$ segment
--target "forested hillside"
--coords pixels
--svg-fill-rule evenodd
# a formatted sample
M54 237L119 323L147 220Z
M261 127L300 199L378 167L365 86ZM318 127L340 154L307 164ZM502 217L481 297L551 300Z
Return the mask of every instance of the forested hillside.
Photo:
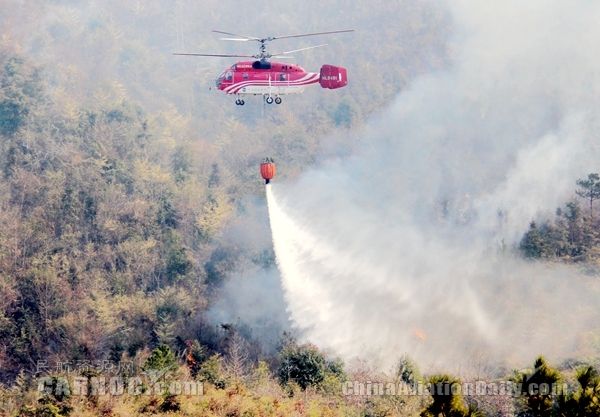
M197 415L237 417L304 415L320 416L481 415L499 410L529 412L540 405L569 412L586 406L596 414L599 382L596 369L567 362L559 373L540 357L532 370L510 375L513 380L535 377L568 381L575 391L566 403L520 392L517 399L474 400L468 396L342 396L341 384L354 380L389 380L409 386L431 382L447 386L459 380L447 375L423 377L409 358L402 358L395 369L385 374L362 363L350 367L314 346L299 344L287 327L266 217L263 186L257 164L267 155L278 162L278 178L293 178L329 157L348 154L355 145L350 139L416 77L446 68L454 60L452 24L443 9L427 1L303 2L301 8L265 1L249 3L187 0L55 1L10 0L0 11L0 416L66 416ZM299 96L286 97L282 106L265 106L259 97L240 108L231 98L209 88L231 60L176 57L173 52L256 53L252 46L219 42L211 28L262 36L348 28L357 32L326 39L330 46L296 56L294 61L312 71L327 63L348 67L349 87L331 92L316 87ZM578 182L576 199L557 211L556 219L535 219L519 246L523 257L581 263L589 273L597 274L600 216L593 205L600 196L600 179L595 174ZM147 376L160 371L163 383L181 379L204 383L204 395L178 397L144 384L144 395L103 396L60 392L61 378L79 377L89 381L101 374L91 364L132 364ZM285 40L275 46L278 51L313 45Z
M241 30L262 35L332 29L317 1L292 21L283 10L268 5L256 24L240 28L234 15L240 11L237 3L176 1L173 8L169 2L46 2L15 1L0 10L0 380L8 388L0 395L3 412L21 415L62 415L83 413L76 401L27 392L46 371L59 375L56 364L109 363L165 364L164 359L151 359L162 352L188 365L191 376L223 389L222 381L258 375L261 389L271 389L268 366L255 362L261 358L276 366L272 343L258 340L245 322L219 323L209 311L222 297L228 275L273 268L273 257L263 223L245 219L263 193L256 165L267 154L280 162L280 176L293 176L314 162L318 153L344 152L344 131L362 124L367 116L387 103L414 76L442 65L445 60L445 17L428 6L405 3L347 10L347 26L358 30L360 37L331 39L329 51L303 56L299 63L310 69L335 61L350 68L351 87L337 95L310 91L276 108L263 108L259 101L240 110L230 99L208 89L222 68L232 63L225 60L188 60L170 55L174 51L217 52L244 52L217 41L209 29ZM151 400L148 411L168 411L169 402ZM383 19L390 25L383 30L372 23ZM247 236L258 231L259 236L235 237L232 228ZM273 324L272 332L285 330Z
M558 260L569 263L578 263L590 273L596 275L600 273L598 269L600 258L600 224L594 202L600 198L600 176L596 173L590 173L588 177L577 180L573 200L556 209L555 217L551 219L540 219L532 221L520 244L520 250L525 257L546 260Z
M360 126L368 115L385 105L413 76L443 66L447 59L445 35L449 29L444 14L425 3L402 2L344 9L344 25L357 30L357 36L332 38L328 50L296 58L304 67L315 68L328 61L348 66L352 85L339 94L316 90L288 100L283 106L266 108L258 101L242 109L234 107L232 100L207 89L228 61L190 60L170 55L176 51L217 52L231 50L234 46L218 42L209 29L242 30L261 35L331 28L323 8L335 10L335 5L306 4L305 11L291 19L283 8L266 6L255 24L240 28L234 15L241 11L235 3L177 1L172 8L167 2L47 2L15 1L0 10L0 208L0 336L0 379L9 384L20 371L33 372L38 361L121 359L164 344L180 354L192 340L212 351L223 352L227 332L219 332L205 313L220 294L219 290L230 273L272 267L272 254L264 236L239 242L228 233L263 194L256 170L258 161L268 154L281 162L281 177L292 176L316 161L317 155L341 151L349 145L342 140L348 128ZM254 361L264 354L264 348L247 333ZM373 22L387 22L383 28Z

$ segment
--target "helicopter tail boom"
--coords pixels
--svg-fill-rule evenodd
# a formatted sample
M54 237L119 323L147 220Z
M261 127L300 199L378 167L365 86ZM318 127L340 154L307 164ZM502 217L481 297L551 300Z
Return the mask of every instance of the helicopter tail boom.
M348 84L347 73L346 68L337 66L331 65L326 64L321 67L320 74L319 82L322 88L331 89L335 89L344 87Z

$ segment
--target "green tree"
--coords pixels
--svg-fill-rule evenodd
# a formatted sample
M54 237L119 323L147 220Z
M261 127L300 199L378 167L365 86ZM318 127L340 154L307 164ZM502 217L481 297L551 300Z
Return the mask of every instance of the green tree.
M174 178L177 183L181 183L185 181L189 178L192 165L190 160L190 156L186 149L182 147L178 147L173 154L171 160L171 167Z
M0 81L0 134L11 136L15 134L21 127L25 125L27 118L35 104L41 100L42 92L39 70L26 65L23 59L16 57L12 57L5 63Z
M320 383L319 388L324 394L331 395L340 394L342 383L348 379L344 369L344 362L339 358L331 360L326 360L324 378L322 382Z
M484 416L475 407L466 404L460 392L461 384L459 379L446 375L436 375L429 378L430 391L432 398L432 403L424 410L419 414L423 417L475 417Z
M595 368L591 366L587 366L578 370L576 375L579 386L578 390L565 396L558 397L558 402L556 415L560 417L595 417L600 415L600 377Z
M398 362L396 369L396 375L399 380L412 387L415 387L423 379L415 362L407 356L402 356Z
M177 369L177 361L173 352L168 345L161 345L153 350L150 356L145 362L142 369L147 372L157 372L164 375Z
M524 255L529 258L540 258L546 254L547 250L547 243L542 232L538 227L535 221L531 221L528 232L525 234L520 243L519 248Z
M159 199L158 205L157 222L161 228L166 229L172 229L178 227L179 219L176 211L172 204L171 200L168 196L162 195Z
M576 192L577 195L589 201L590 219L593 224L593 202L600 198L600 175L596 173L590 173L586 179L581 179L577 180L577 184L579 188Z
M292 345L285 348L281 355L281 363L277 372L280 383L284 385L290 382L294 382L298 384L302 390L306 390L310 386L316 387L323 382L325 377L326 363L324 356L318 350L315 346L310 345L298 346Z
M553 394L553 387L562 379L559 371L549 366L544 357L540 356L536 360L534 364L534 369L530 372L524 372L517 378L521 388L521 393L525 401L525 410L533 417L548 417L553 415L555 404Z
M200 370L197 376L201 381L209 382L219 389L225 388L226 384L225 378L223 376L223 365L221 355L217 354L213 354L201 364Z
M188 273L191 268L191 263L187 257L185 248L182 247L172 246L169 251L167 255L166 276L170 283L174 282L176 280L180 277Z
M181 245L181 239L178 233L173 231L165 233L164 242L166 252L165 255L165 264L164 275L166 284L174 284L179 282L192 268L192 263L188 257L186 248Z
M338 126L342 126L348 128L350 127L354 118L356 112L349 103L345 102L341 102L333 112L332 117L337 127Z
M565 210L560 212L566 221L568 250L570 256L578 256L583 254L585 250L584 235L583 229L584 227L582 209L576 201L571 201L565 205Z

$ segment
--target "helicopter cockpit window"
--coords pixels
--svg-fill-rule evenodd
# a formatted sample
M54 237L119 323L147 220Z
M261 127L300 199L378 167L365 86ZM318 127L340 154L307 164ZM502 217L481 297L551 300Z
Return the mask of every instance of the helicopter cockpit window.
M219 87L222 82L225 78L225 72L222 72L218 77L215 82L216 86Z
M227 81L231 81L233 77L233 73L231 71L227 71L225 76L225 80Z

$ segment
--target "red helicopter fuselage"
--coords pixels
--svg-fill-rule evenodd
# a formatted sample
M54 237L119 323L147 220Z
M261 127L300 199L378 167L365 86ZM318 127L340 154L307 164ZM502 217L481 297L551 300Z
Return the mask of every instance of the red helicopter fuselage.
M244 95L261 95L270 97L303 92L305 87L311 84L319 83L322 88L335 89L343 87L348 84L346 68L329 65L323 65L320 72L308 72L298 65L289 63L258 61L245 61L239 62L224 70L216 80L216 87L227 94Z

